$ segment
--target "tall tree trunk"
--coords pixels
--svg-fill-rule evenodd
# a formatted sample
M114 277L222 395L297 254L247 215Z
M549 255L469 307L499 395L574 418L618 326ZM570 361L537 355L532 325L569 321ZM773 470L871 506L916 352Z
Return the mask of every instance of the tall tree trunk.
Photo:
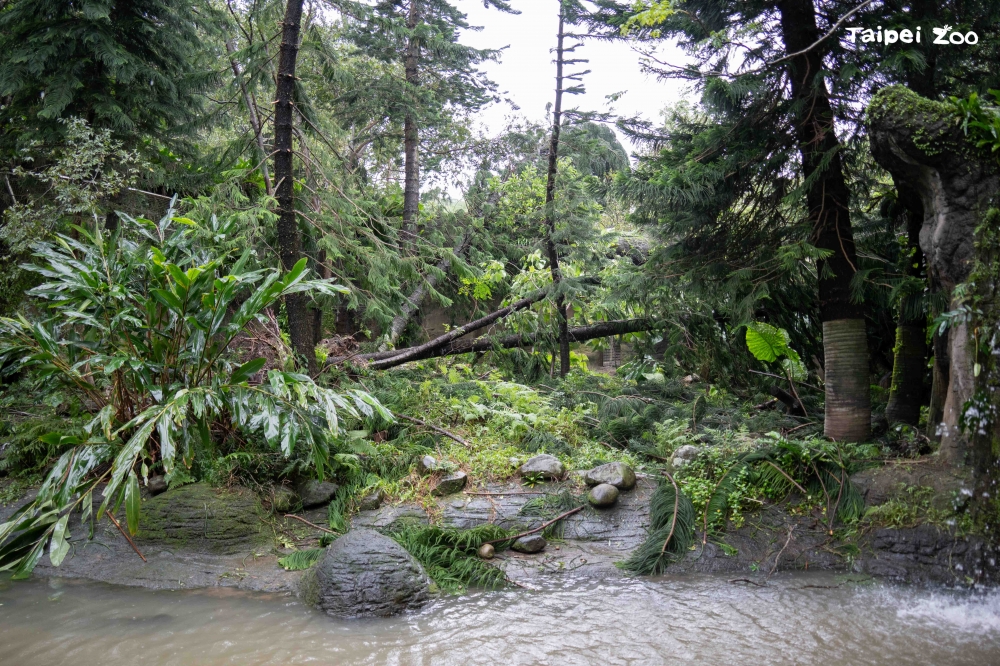
M277 237L281 262L285 270L291 269L302 257L302 240L295 208L294 194L293 133L295 74L303 0L288 0L283 23L276 87L276 96L274 118L274 144L275 148L274 171L276 181L275 190L279 211L277 226ZM304 294L292 294L285 297L285 304L292 346L297 355L304 359L312 375L316 373L316 364L312 321Z
M820 38L813 0L780 0L781 25L786 51L794 56L789 59L791 89L798 113L797 132L803 167L803 178L812 181L806 196L808 212L813 230L813 242L818 248L831 251L832 255L818 263L820 312L823 325L826 384L825 419L825 435L839 441L863 441L870 435L871 415L867 340L865 323L860 306L851 300L851 282L856 272L857 260L849 211L849 193L843 173L839 141L834 130L834 117L822 72L822 54L813 46Z
M265 147L262 122L255 101L247 88L244 80L242 68L234 56L236 50L236 38L226 42L226 48L229 55L229 61L236 81L239 87L244 103L247 108L249 121L255 136L255 140L258 150L258 160L260 160L260 168L266 192L269 197L274 193L267 164L268 154Z
M420 190L419 171L419 132L414 111L411 106L404 117L404 168L405 172L403 218L403 245L415 250L419 207ZM419 78L419 64L420 46L419 41L414 33L421 20L420 11L420 0L410 0L406 27L411 31L407 45L405 59L405 78L411 105L416 104L417 100L416 88L420 85Z
M555 242L556 223L554 206L562 112L562 104L564 79L563 74L564 61L565 19L561 0L560 1L559 24L556 53L556 79L555 102L553 109L553 121L550 139L546 188L545 209L547 232L546 246L554 289L558 294L562 279L557 248ZM560 376L564 376L569 372L570 364L569 338L565 299L560 293L556 300L556 308L559 336Z
M922 311L914 313L910 302L915 296L904 295L900 302L896 336L892 382L886 413L888 423L918 424L924 395L924 379L927 353L926 334L926 317ZM905 194L906 190L896 186L907 209L907 254L904 276L924 279L924 257L919 245L919 234L923 221L923 207L918 197Z

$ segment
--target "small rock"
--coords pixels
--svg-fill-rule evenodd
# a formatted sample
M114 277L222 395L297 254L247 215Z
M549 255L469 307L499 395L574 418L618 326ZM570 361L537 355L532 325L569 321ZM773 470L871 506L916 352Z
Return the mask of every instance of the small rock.
M168 488L168 486L164 476L153 476L148 478L147 484L147 488L151 496L155 496L165 492Z
M619 495L619 491L617 487L609 484L599 484L590 490L588 494L588 500L591 505L595 507L602 508L610 507L617 503Z
M586 473L584 479L588 486L596 486L602 484L609 484L621 490L630 490L636 486L636 477L634 472L630 466L620 462L613 462L595 468Z
M495 552L494 546L490 544L483 544L478 550L478 556L483 559L493 559Z
M443 496L453 494L461 491L466 485L468 478L466 472L458 471L443 477L431 493L436 496Z
M519 476L537 476L543 479L550 480L556 480L561 478L565 474L565 469L561 462L554 456L547 454L540 454L531 458L518 469Z
M376 510L380 508L385 499L385 492L381 489L377 489L359 499L358 503L358 509L364 511Z
M511 547L514 550L521 553L532 554L537 553L543 550L547 544L546 539L540 534L533 534L521 537L515 541Z
M678 468L683 466L693 461L701 454L702 450L701 448L691 445L684 445L673 452L672 463L673 467Z
M299 485L298 492L302 502L303 508L308 509L315 508L329 504L340 488L332 482L311 480Z
M286 486L277 486L273 488L271 505L274 512L279 513L287 513L293 510L299 499L295 492L290 488Z
M433 457L428 455L422 457L417 464L417 469L420 474L428 474L438 469L438 461Z

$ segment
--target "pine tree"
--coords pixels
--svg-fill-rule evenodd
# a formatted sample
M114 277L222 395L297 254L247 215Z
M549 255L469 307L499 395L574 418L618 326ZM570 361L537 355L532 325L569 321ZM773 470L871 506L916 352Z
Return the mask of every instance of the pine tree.
M202 49L199 34L209 8L178 0L12 0L0 14L0 125L0 149L7 153L34 140L55 144L63 135L64 126L57 120L74 116L84 118L94 129L111 128L118 138L134 145L144 137L166 137L193 120L201 105L196 94L211 78L193 64Z

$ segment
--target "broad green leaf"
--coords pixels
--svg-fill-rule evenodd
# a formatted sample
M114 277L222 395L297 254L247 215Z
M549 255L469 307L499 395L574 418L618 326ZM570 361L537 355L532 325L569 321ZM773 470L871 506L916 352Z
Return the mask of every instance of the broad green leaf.
M250 377L258 372L267 364L267 358L257 358L245 363L235 370L233 372L230 378L230 384L240 384L247 381Z
M125 504L127 525L130 534L135 535L138 530L140 507L140 490L138 480L134 471L130 471L128 480L125 489Z
M766 323L756 322L747 325L746 336L746 343L749 350L758 360L772 362L785 355L788 348L782 330Z
M70 548L67 525L69 517L69 513L65 513L55 524L50 542L49 553L50 560L53 566L58 566L62 563Z
M13 580L24 580L30 577L35 567L43 554L46 543L46 538L41 538L32 549L20 562L12 577Z

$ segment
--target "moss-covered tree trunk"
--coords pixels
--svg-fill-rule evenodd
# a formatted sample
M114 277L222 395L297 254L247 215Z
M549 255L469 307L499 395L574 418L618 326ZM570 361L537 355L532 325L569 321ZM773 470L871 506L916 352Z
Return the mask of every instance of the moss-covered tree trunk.
M946 296L953 312L962 313L965 289L955 289L968 280L975 256L975 231L983 219L990 201L1000 188L995 166L980 157L966 140L957 117L950 105L925 99L899 85L881 90L872 100L868 112L872 152L877 162L890 172L897 183L903 183L920 196L924 212L919 244L925 255L932 284L939 285ZM938 402L944 397L940 420L933 425L941 437L940 456L950 464L964 464L968 459L969 439L962 427L962 416L975 388L975 346L972 338L979 338L975 324L962 314L952 318L945 343L935 345L934 395ZM943 356L947 356L947 377L943 376ZM932 416L936 416L935 403L932 399Z
M924 380L927 350L926 337L926 317L919 302L921 294L906 292L901 299L897 326L892 381L886 415L888 422L918 425L924 396ZM917 196L904 197L907 209L907 229L908 245L906 251L904 275L913 279L914 285L925 282L923 274L924 259L919 244L919 232L923 222L923 208Z
M825 435L839 441L862 441L869 436L871 425L870 387L866 328L861 306L852 299L851 283L856 272L857 258L849 209L849 192L844 176L840 152L841 146L835 132L834 117L824 77L822 54L815 46L820 40L813 0L782 0L778 5L781 15L781 28L786 51L793 56L788 59L791 89L797 112L796 124L804 178L810 183L806 195L809 219L813 229L813 242L818 248L830 251L830 256L818 262L820 313L823 324L825 367Z
M974 351L974 360L979 369L973 398L964 414L966 427L971 434L973 459L976 482L974 509L980 526L994 544L1000 544L1000 470L1000 210L993 208L987 214L977 231L977 263L970 282L975 286L977 318L973 322L975 338L978 343Z

